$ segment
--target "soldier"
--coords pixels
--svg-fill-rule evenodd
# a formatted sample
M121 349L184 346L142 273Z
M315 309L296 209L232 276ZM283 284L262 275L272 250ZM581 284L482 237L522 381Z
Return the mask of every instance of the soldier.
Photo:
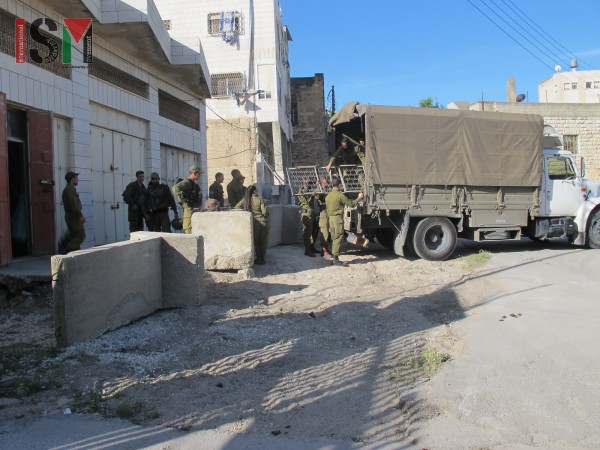
M242 200L235 205L236 208L241 208L252 213L253 219L253 237L256 255L256 263L260 265L265 264L265 258L268 240L268 219L269 213L263 201L256 192L257 188L253 183L246 191Z
M224 181L224 175L220 172L215 173L215 181L209 188L209 196L208 194L209 199L217 200L219 208L224 206L224 191L222 185Z
M244 197L246 189L243 185L245 178L238 169L233 169L231 173L232 176L232 180L227 186L228 202L231 207L235 207Z
M170 220L168 210L170 207L174 213L175 220L179 218L176 204L170 189L166 184L160 183L160 174L153 172L147 188L148 198L148 210L150 218L149 223L149 231L162 232L171 232Z
M147 190L144 184L144 180L145 176L143 171L140 170L136 172L136 180L128 184L123 193L123 198L128 206L128 219L130 232L143 231L144 227L143 223L144 218L148 224L150 220L147 210Z
M332 250L333 256L332 265L346 265L339 261L340 249L342 240L344 233L344 225L343 221L344 205L353 207L365 196L360 192L356 200L349 200L341 191L341 179L335 178L332 181L332 191L326 196L326 207L329 220L329 231L331 235L332 243Z
M303 237L305 249L305 256L314 257L314 253L319 253L321 252L315 249L314 245L318 236L318 229L314 207L315 198L317 194L314 190L311 191L308 178L304 178L303 183L298 192L298 198L301 208L301 220L303 227Z
M189 174L188 178L179 182L172 188L173 194L178 203L182 206L184 211L183 218L183 225L184 233L191 234L191 218L193 211L193 209L202 207L202 195L199 184L196 183L203 171L197 166L191 166L189 169Z
M341 144L331 158L326 168L328 172L331 170L331 166L335 163L349 165L364 165L364 150L361 151L361 146L350 147L350 141L346 136L341 140Z
M77 192L75 188L78 184L78 173L68 171L65 176L67 184L62 193L62 200L65 213L65 219L67 224L69 235L69 241L65 244L67 245L66 254L70 251L80 250L81 245L85 239L85 230L84 225L86 220L82 213L82 205Z
M322 188L322 193L317 194L316 199L320 211L318 224L319 230L319 236L321 251L321 256L327 260L331 260L333 259L328 246L330 241L329 224L325 201L327 193L326 192L328 183L326 177L321 177L319 181Z

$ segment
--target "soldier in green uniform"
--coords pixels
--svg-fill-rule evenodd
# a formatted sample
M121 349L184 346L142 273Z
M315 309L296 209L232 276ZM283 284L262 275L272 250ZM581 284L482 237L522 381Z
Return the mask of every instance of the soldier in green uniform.
M168 209L171 208L174 213L175 218L178 219L178 213L176 204L170 189L166 184L160 183L160 174L153 172L147 188L148 200L147 204L150 218L149 223L149 231L162 232L171 232L170 222Z
M245 178L238 169L233 169L231 173L232 177L232 181L227 185L227 192L228 200L230 207L235 207L244 197L246 189L243 185Z
M148 224L150 220L147 209L147 190L144 184L144 180L145 176L143 171L140 170L136 172L136 179L127 185L122 195L124 200L128 206L128 214L129 230L130 232L143 231L144 227L144 218Z
M354 207L364 197L361 191L356 200L350 200L340 191L342 182L337 178L332 179L332 190L327 196L325 201L329 222L329 229L332 241L333 265L345 265L339 261L340 249L342 240L344 233L343 214L345 206Z
M345 137L341 140L341 144L331 158L325 169L329 172L333 164L356 165L364 165L365 159L364 152L364 148L359 145L350 148L350 140Z
M332 256L329 250L330 235L329 230L329 222L327 213L325 200L327 195L326 191L328 183L326 177L321 177L319 181L322 188L322 193L317 194L316 201L319 207L319 219L318 223L321 252L321 256L327 260L333 260Z
M301 208L301 220L303 227L303 238L305 249L305 256L314 257L314 253L319 253L321 252L315 249L314 245L318 236L318 229L314 207L315 198L317 194L314 189L310 190L309 181L307 178L303 178L303 183L298 192L298 198Z
M191 218L194 208L200 208L202 204L202 195L200 187L197 182L203 172L199 167L194 165L189 168L189 174L188 178L177 183L172 189L173 194L178 203L182 206L184 211L183 218L183 225L184 233L191 234L192 230L191 223Z
M218 207L224 207L224 191L222 185L224 178L224 174L218 171L215 175L215 181L209 188L209 193L208 197L218 202Z
M236 208L241 208L252 213L253 219L253 237L256 255L256 263L260 265L265 264L265 258L268 240L268 219L269 213L263 201L258 195L256 191L256 185L252 185L246 191L242 200L235 205Z
M78 183L78 174L70 171L65 176L67 184L62 193L62 200L65 213L65 219L67 224L69 235L69 241L66 243L67 247L67 253L70 251L80 250L81 245L85 239L85 230L84 225L86 220L82 213L82 205L76 190Z

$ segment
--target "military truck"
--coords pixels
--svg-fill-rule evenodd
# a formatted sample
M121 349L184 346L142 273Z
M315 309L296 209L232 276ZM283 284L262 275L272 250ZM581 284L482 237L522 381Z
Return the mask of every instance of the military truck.
M563 149L562 141L551 126L545 126L540 115L421 108L365 105L354 103L346 106L329 121L338 136L344 135L358 140L359 135L366 138L365 167L352 171L347 168L337 169L341 177L359 172L360 189L365 193L365 200L356 208L347 208L345 214L345 230L370 235L399 255L412 254L427 260L444 260L453 254L459 237L476 241L520 240L523 235L538 241L561 237L576 245L600 249L600 198L599 183L585 180L585 166L582 159L579 165L571 152Z

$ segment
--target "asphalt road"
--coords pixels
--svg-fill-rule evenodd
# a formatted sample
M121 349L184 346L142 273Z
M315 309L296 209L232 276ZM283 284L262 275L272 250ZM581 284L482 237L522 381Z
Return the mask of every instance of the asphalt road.
M425 422L416 422L410 431L413 444L399 443L359 448L395 449L530 448L559 449L600 448L600 284L600 251L577 249L560 242L543 247L525 239L519 243L466 244L491 251L494 255L482 272L455 288L468 296L470 306L466 308L464 318L451 324L461 350L428 382L419 386L415 393L440 413ZM86 448L254 449L333 449L356 448L361 444L309 439L286 440L280 436L241 436L208 431L186 434L174 430L136 427L125 421L104 419L98 416L65 415L21 420L0 424L0 449Z
M420 394L439 407L440 413L435 419L418 425L413 434L421 448L525 448L532 447L549 449L600 448L600 251L574 248L563 242L553 243L544 247L525 239L514 244L479 245L495 253L482 274L469 282L469 292L473 292L473 306L466 312L467 318L452 325L462 345L461 352L421 389Z

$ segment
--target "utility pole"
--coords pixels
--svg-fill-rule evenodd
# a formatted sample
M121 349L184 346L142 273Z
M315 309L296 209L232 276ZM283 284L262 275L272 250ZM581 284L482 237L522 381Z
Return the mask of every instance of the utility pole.
M335 114L336 111L335 106L335 88L332 84L332 91L331 89L332 95L332 115Z

